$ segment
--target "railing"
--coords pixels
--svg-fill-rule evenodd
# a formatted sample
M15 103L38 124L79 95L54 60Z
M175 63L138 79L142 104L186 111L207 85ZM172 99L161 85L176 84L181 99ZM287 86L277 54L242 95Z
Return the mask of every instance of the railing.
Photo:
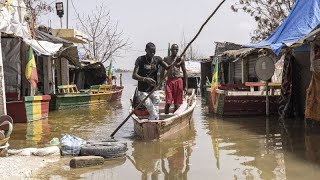
M72 84L74 85L62 85L58 86L58 93L61 94L66 94L75 93L79 93L79 92L76 85Z
M112 85L94 85L90 87L90 93L95 94L102 93L106 93L112 91Z

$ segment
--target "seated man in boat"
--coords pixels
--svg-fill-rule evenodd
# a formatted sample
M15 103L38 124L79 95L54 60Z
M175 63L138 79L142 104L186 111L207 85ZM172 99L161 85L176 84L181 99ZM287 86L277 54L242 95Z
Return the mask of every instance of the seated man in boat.
M157 77L159 70L159 65L166 69L170 68L163 60L160 56L155 56L156 48L156 46L152 43L150 42L146 44L146 55L141 56L137 58L134 69L132 77L133 79L138 80L138 99L141 101L156 87L157 83ZM159 107L160 99L158 91L154 91L144 103L144 105L149 113L149 120L155 120L159 119Z
M186 91L187 87L187 74L185 64L183 60L179 57L177 55L179 49L177 44L172 44L171 49L170 47L171 55L169 56L164 58L164 60L167 64L171 65L174 61L176 59L177 59L175 65L169 69L167 75L167 79L165 87L166 101L165 110L165 114L169 114L169 109L172 103L173 105L174 103L174 111L175 111L180 107L183 102L183 91L187 92ZM185 83L184 89L183 86L183 81L182 76L184 79ZM161 73L162 77L164 73L164 69ZM181 69L183 73L183 77L182 75L181 71Z

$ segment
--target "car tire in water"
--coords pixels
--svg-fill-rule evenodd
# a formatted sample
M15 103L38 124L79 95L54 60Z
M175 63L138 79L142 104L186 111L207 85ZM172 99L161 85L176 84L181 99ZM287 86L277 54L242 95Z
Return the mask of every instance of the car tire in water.
M89 142L81 148L80 153L80 155L85 156L92 155L97 156L101 156L105 158L115 158L125 156L127 149L127 145L126 143L116 142L96 141L98 142Z

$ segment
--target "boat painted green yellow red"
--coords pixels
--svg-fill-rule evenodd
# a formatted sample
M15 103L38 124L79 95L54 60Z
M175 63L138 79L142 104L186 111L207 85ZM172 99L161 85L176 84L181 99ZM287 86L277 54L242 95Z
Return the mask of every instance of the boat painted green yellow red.
M109 102L114 101L120 98L122 94L123 86L112 86L112 87L109 91L92 93L92 91L76 93L56 94L51 96L50 107L50 111L57 110L65 109L84 106L88 106L88 107L92 105L105 103Z
M7 108L7 114L12 117L14 123L25 123L37 120L45 119L48 117L49 109L49 103L51 98L50 95L34 96L26 96L20 99L18 97L17 93L7 93L7 100L6 104Z

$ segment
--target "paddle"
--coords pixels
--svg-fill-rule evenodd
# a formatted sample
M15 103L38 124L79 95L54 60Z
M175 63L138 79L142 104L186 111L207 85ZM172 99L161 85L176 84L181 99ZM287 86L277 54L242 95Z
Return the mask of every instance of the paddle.
M118 130L122 127L138 108L144 103L146 99L148 99L153 92L157 90L165 79L168 74L168 72L172 67L172 66L165 72L164 76L160 79L160 81L148 95L136 106L126 118L114 131L110 136L111 137L113 137ZM195 36L187 45L184 49L180 56L181 58L185 54L187 50L196 39L199 35L204 27L212 17L215 14L225 1L226 0L222 0L222 1L216 8L213 12L206 20L202 25L199 30ZM172 65L173 64L176 62L177 58L173 61Z

